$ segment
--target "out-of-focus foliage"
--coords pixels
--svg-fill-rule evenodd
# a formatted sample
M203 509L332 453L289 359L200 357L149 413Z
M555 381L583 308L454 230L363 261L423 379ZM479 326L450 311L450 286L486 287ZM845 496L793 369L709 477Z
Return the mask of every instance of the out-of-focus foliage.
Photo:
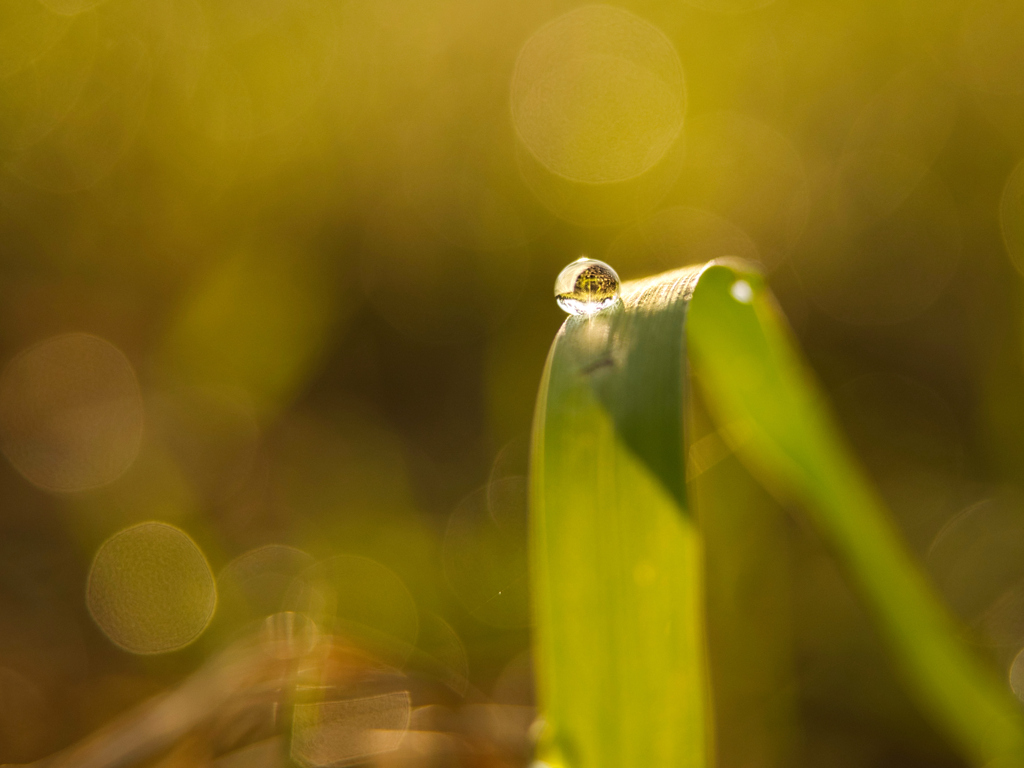
M1011 0L916 2L785 0L624 0L612 6L482 0L3 0L0 4L0 525L0 762L34 760L77 741L260 630L266 615L300 611L317 623L314 669L334 669L302 702L302 723L321 724L342 755L374 753L374 744L336 727L339 699L362 700L392 730L404 721L395 691L410 690L409 734L378 761L527 761L532 700L523 582L525 441L546 351L560 321L550 287L560 268L583 253L607 260L626 279L729 254L759 261L873 478L976 647L1020 693L1023 639L1024 349L1020 272L1024 259L1024 10ZM709 543L709 621L721 761L730 765L954 765L957 758L910 707L860 606L814 538L751 486L713 473L742 473L712 434L690 458L736 495L736 525ZM90 568L109 547L151 521L182 533L215 577L217 604L205 630L179 651L134 655L105 635L186 642L202 609L173 616L150 604L169 583L141 580L127 604L87 600ZM233 764L287 759L280 724ZM336 674L335 656L388 679L386 686ZM155 544L145 550L189 584L188 570ZM781 563L764 582L747 562Z

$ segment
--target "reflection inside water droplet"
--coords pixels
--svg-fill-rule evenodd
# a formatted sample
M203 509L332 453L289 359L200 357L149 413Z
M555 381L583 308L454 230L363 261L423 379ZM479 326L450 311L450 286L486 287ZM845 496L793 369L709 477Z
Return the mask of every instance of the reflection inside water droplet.
M617 274L610 266L603 262L585 257L580 258L563 269L556 280L554 293L558 304L563 310L572 315L590 315L615 305L619 298L620 282Z
M190 644L205 631L214 613L217 601L216 584L205 555L185 532L166 523L152 521L136 524L115 534L100 546L93 559L86 586L86 605L96 624L116 645L134 654L157 654L177 650Z

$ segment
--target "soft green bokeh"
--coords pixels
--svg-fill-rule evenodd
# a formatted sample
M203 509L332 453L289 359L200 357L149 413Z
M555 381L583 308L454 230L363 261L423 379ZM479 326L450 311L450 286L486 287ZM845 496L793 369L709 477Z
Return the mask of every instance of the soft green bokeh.
M961 621L977 654L1008 678L1024 642L1024 563L1014 546L1024 505L1024 317L1022 313L1024 106L1024 15L1013 1L629 0L596 6L563 0L395 0L3 0L0 4L0 369L12 374L51 340L88 337L107 352L88 377L75 350L56 345L41 374L0 395L0 764L40 761L175 685L280 612L301 572L336 557L365 558L400 581L415 607L419 632L376 647L363 631L360 652L398 660L429 710L413 716L421 758L441 765L484 744L498 763L528 764L533 747L523 505L514 498L528 474L526 446L546 353L563 319L550 296L556 274L582 255L608 262L625 281L730 255L758 262L898 529ZM729 431L707 428L688 455L669 445L658 471L702 461L690 499L709 495L707 613L717 741L722 766L952 767L958 757L906 694L863 607L816 535L757 489L729 449ZM175 652L143 657L118 649L89 616L84 589L96 550L118 531L154 519L187 530L229 592L199 640ZM281 719L266 750L223 757L227 766L284 756ZM353 638L336 620L316 637ZM293 563L253 555L299 551ZM641 412L645 399L616 393ZM372 580L358 591L373 606Z

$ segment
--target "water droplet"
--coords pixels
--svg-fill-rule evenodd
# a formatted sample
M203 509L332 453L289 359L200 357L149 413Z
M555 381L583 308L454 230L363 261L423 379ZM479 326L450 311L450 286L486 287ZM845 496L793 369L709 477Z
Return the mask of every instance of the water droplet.
M751 302L753 297L753 289L747 281L743 280L738 280L731 285L730 293L734 299L742 303L747 304Z
M563 269L556 280L554 293L558 304L567 313L575 315L590 315L613 306L619 301L620 282L617 274L610 266L603 262L585 257L580 258Z

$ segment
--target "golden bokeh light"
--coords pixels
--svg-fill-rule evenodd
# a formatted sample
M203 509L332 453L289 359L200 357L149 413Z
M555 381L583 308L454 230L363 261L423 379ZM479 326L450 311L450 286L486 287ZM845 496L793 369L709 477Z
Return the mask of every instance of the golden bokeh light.
M566 13L535 32L519 52L511 87L511 111L518 141L520 167L529 186L552 211L569 220L592 223L614 216L633 217L657 201L677 174L686 105L686 91L682 68L673 45L659 29L627 11L606 5L589 5ZM654 177L642 184L637 180L652 170ZM615 210L625 202L626 210Z
M80 491L112 483L128 469L138 453L143 431L143 403L134 370L122 352L104 339L81 333L54 337L26 350L9 362L0 376L0 446L7 458L29 481L44 489L60 492Z
M204 554L190 537L179 529L162 522L146 522L124 529L103 543L94 556L89 572L86 601L94 621L113 643L134 654L158 654L177 650L196 640L206 628L212 618L217 602L216 582Z
M299 764L308 768L316 768L362 762L372 756L392 751L398 748L409 726L411 707L409 694L403 691L355 699L308 704L300 703L295 706L291 756Z
M668 194L679 177L686 154L686 142L681 138L671 146L668 151L650 171L618 182L599 184L576 182L553 173L544 167L538 159L517 142L517 159L521 177L535 197L551 212L563 220L579 226L592 227L624 224L633 221L649 212Z
M1009 670L1009 684L1015 695L1024 702L1024 649L1022 649L1014 658Z
M71 101L70 109L46 132L7 161L9 173L27 183L45 190L64 193L90 188L110 173L134 141L142 124L151 83L153 66L149 52L139 40L126 40L107 46L98 40L89 78ZM72 62L61 62L66 66Z
M390 569L370 558L353 555L338 555L308 568L295 582L286 603L291 610L305 614L326 631L335 631L351 639L382 658L400 663L409 657L415 647L419 629L418 610L414 598L400 578Z
M425 657L425 665L456 694L464 695L468 689L470 677L469 661L466 647L452 626L438 615L428 613L422 617L418 639L418 648Z
M315 623L303 614L287 611L283 611L266 616L262 626L262 638L267 644L273 654L282 659L297 659L308 655L316 648L320 638L319 630Z
M202 488L193 483L185 470L157 433L147 401L146 431L137 456L129 469L114 482L86 493L76 495L70 499L80 518L93 520L105 530L117 529L143 521L158 519L178 525L183 525L193 518L205 502Z
M314 558L301 550L284 545L271 544L255 548L240 555L228 563L217 576L218 605L218 615L239 623L275 614L284 607L286 598L302 573L315 564Z
M511 88L511 101L514 124L527 149L549 170L570 180L597 184L621 181L645 173L665 155L682 130L685 107L685 91L681 66L672 44L659 30L628 12L605 5L585 6L558 18L534 34L520 52Z
M975 624L1007 595L1024 577L1024 520L1022 499L1013 492L1003 492L981 500L952 516L936 535L926 555L929 569L946 598L962 617ZM1024 642L1024 637L1017 637L1018 642Z

